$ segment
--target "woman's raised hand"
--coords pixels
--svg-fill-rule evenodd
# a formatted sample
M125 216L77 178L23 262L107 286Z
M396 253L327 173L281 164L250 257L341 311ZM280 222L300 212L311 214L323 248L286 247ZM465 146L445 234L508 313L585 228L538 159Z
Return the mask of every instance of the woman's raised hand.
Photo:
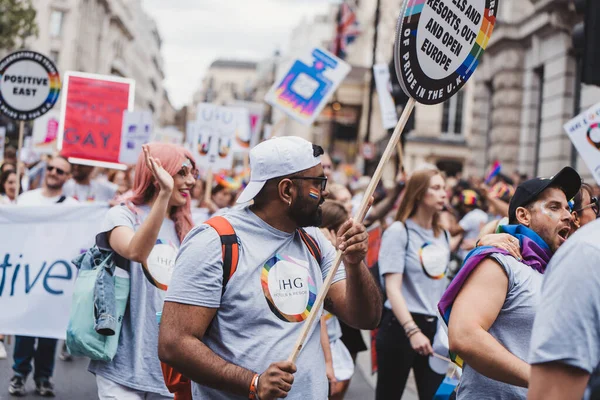
M163 168L161 163L159 159L150 156L149 147L147 144L142 146L144 152L146 164L152 173L155 180L157 182L161 192L169 193L169 194L173 191L174 185L174 180L172 176Z

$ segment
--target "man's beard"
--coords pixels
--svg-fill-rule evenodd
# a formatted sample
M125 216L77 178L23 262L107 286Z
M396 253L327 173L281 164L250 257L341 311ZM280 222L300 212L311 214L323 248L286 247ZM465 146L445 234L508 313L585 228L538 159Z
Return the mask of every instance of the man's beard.
M57 190L62 188L62 184L60 183L51 184L47 178L46 180L46 187L49 189L53 190Z
M324 199L321 199L317 205L314 205L314 201L307 200L304 196L300 195L293 204L289 212L291 218L295 221L297 226L301 228L306 227L319 227L322 223L322 210L319 206L323 203Z

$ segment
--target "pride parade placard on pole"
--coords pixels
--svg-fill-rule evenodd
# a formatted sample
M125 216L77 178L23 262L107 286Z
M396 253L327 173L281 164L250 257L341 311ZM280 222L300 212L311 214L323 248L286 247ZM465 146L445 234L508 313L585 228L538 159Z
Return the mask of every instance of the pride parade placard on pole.
M370 200L381 178L384 167L389 161L400 141L401 135L416 103L437 104L447 100L457 93L471 76L478 64L489 41L494 25L499 0L406 0L398 22L394 55L395 66L402 88L410 98L404 110L365 193L358 211L354 217L355 221L362 221L366 215ZM319 316L324 299L342 260L342 252L338 249L335 261L316 299L288 360L295 362L314 323Z
M201 168L215 172L222 170L230 170L233 165L233 160L234 144L238 122L238 117L245 119L246 126L248 123L248 116L247 112L241 116L230 112L229 108L206 103L200 103L197 107L197 119L195 123L195 127L191 132L194 136L192 143L192 151L196 156L197 163Z
M275 107L302 124L309 125L315 120L337 88L351 69L350 65L321 48L316 48L294 60L283 76L277 80L265 97L265 101Z
M498 4L498 0L406 0L398 25L395 46L395 67L401 85L406 94L423 104L438 104L450 98L461 89L476 69L489 41L495 24Z
M135 88L135 81L129 79L76 72L66 72L64 79L63 98L61 104L61 116L59 127L58 149L63 157L67 157L71 162L109 168L125 169L124 165L119 163L119 156L121 145L122 124L124 111L133 111Z
M599 103L579 115L564 125L564 129L575 147L587 166L591 171L596 182L600 185L600 103Z

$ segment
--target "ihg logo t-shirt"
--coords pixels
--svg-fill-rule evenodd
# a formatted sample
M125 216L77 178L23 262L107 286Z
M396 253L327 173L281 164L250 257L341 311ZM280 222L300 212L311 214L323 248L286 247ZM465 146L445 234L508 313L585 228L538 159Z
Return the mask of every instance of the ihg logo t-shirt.
M220 239L214 230L206 226L195 228L187 237L182 245L174 269L166 300L218 309L210 329L203 339L204 343L225 360L251 370L262 372L273 362L286 360L290 354L306 319L314 306L317 294L334 261L335 249L316 228L305 229L317 241L322 253L322 262L320 266L300 238L299 234L282 232L268 225L247 208L230 212L225 216L233 226L240 241L240 255L238 268L222 294L222 253ZM319 325L315 324L309 334L308 338L297 362L298 371L288 399L326 399L328 390L323 354L320 346ZM198 398L223 399L238 398L230 394L193 384L194 396ZM345 271L342 265L335 276L334 283L345 279Z

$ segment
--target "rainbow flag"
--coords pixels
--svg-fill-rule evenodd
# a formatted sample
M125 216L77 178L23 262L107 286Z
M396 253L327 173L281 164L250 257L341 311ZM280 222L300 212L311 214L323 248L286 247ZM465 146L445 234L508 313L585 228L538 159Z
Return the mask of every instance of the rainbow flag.
M543 274L552 255L551 250L539 235L532 230L522 225L501 225L497 233L507 233L519 239L520 246L523 263ZM484 259L494 254L510 255L506 250L488 246L483 246L476 248L469 253L465 259L461 269L444 293L438 305L438 311L447 329L449 323L453 302L463 286L470 274ZM463 366L463 360L456 354L450 352L450 359L456 364L462 368Z
M485 184L489 184L493 178L497 176L501 171L502 167L500 162L496 160L492 166L488 174L485 179Z

